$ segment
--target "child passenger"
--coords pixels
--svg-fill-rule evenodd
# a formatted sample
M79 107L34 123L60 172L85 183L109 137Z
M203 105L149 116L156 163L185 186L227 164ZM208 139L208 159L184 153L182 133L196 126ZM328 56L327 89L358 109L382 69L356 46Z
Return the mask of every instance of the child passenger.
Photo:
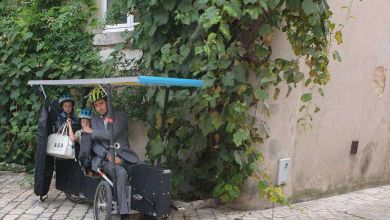
M69 127L69 135L70 139L74 142L80 142L81 137L83 128L87 127L91 127L91 125L92 111L88 108L84 108L80 110L79 116L81 127L81 129L76 131L74 134L73 130L70 125L71 125L73 120L70 118L68 118L66 122L68 123Z
M84 167L88 167L90 166L90 162L91 140L91 135L83 132L83 128L84 129L88 127L91 128L91 126L92 110L88 108L84 108L80 110L79 117L81 126L81 130L77 130L74 134L71 124L72 126L72 119L68 118L66 122L68 123L69 133L69 138L74 142L79 142L80 144L79 160Z
M72 119L71 120L71 124L73 128L79 128L80 126L79 122L77 118L74 114L75 99L72 97L66 94L62 96L61 96L59 100L59 104L62 111L59 114L55 124L56 126L56 130L60 129L61 126L65 123L66 123L68 118Z

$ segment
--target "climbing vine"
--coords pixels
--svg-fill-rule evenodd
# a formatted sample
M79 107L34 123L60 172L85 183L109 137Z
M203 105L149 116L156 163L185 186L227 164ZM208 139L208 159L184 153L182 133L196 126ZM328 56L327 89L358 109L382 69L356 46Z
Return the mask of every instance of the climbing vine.
M261 169L262 155L255 147L268 139L267 126L262 117L256 119L250 110L259 106L264 110L264 118L269 111L268 102L279 97L283 87L287 87L287 95L302 82L308 90L301 97L303 107L299 110L305 113L301 120L311 120L313 112L319 112L319 107L312 103L313 93L323 94L322 88L329 80L328 64L330 36L342 43L342 34L330 20L332 14L326 0L166 0L162 1L122 0L113 7L114 12L106 18L110 23L124 13L129 12L139 17L139 23L131 34L126 33L127 43L118 45L118 51L129 45L144 51L136 69L144 73L162 76L204 79L205 87L201 89L171 89L168 97L169 103L166 120L163 119L165 88L153 88L127 97L135 102L125 102L120 99L115 100L116 104L131 107L142 101L145 105L134 115L138 117L143 114L150 127L147 154L151 162L162 158L163 165L173 170L173 186L176 196L187 199L195 199L213 196L225 203L240 197L240 187L252 176L258 177L260 194L273 202L286 202L280 189L269 184L267 176ZM27 84L28 79L49 79L93 77L105 76L109 71L118 71L125 75L135 74L125 68L116 68L122 59L120 53L114 53L111 60L103 64L92 44L92 34L88 31L95 4L94 0L49 0L7 1L0 2L0 106L0 160L19 161L24 164L32 161L39 97ZM296 57L291 59L272 57L272 46L273 34L278 31L286 34ZM49 95L58 97L60 90L50 90ZM308 71L303 71L299 68L302 63L306 64ZM333 52L333 58L340 59L339 53ZM160 133L161 127L166 127L166 133Z
M147 151L148 157L153 161L163 157L163 164L173 170L173 182L176 195L188 199L195 199L209 197L210 193L224 202L232 201L240 196L240 187L252 175L258 176L260 193L274 202L286 202L280 189L269 184L265 174L261 170L262 155L256 147L268 138L267 127L262 117L256 118L250 113L250 109L259 106L268 113L268 102L280 96L281 87L288 87L286 96L302 81L307 89L301 98L303 105L301 111L307 110L302 120L312 119L311 112L318 112L320 108L312 103L313 92L323 95L322 86L329 82L329 35L333 33L338 42L341 42L341 32L336 32L330 18L332 14L326 0L181 0L149 1L131 0L126 2L130 13L139 16L140 22L132 33L132 46L143 50L143 56L139 63L140 68L153 71L153 74L174 77L203 79L206 86L202 89L170 89L166 125L162 120L165 89L153 89L146 94L150 107L146 117L150 127ZM276 58L271 59L273 34L276 30L286 34L296 57L292 59ZM307 73L300 70L299 65L303 62L307 67ZM167 131L161 135L160 128L167 125Z

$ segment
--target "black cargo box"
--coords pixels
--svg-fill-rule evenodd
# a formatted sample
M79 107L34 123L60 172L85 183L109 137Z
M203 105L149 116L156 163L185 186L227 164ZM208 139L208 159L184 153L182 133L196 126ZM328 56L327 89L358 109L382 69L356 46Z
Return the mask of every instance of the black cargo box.
M131 179L132 195L131 208L145 214L159 218L164 218L169 216L171 211L171 171L167 169L164 169L141 163L142 164L137 164L132 167L132 175Z

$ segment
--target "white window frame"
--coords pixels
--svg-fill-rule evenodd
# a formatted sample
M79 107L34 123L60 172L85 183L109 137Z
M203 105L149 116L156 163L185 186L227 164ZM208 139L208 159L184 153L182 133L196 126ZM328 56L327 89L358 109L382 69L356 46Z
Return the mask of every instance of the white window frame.
M134 30L134 26L139 23L135 23L134 20L134 16L129 14L128 13L127 19L127 23L118 24L114 25L105 25L104 30L103 28L103 33L116 32L130 31ZM105 21L108 8L107 0L102 0L102 12L104 20Z

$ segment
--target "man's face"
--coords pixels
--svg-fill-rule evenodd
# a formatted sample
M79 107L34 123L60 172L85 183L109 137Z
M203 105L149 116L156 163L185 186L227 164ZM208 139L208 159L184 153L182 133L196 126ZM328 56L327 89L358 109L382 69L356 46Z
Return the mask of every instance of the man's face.
M101 99L95 102L94 103L94 107L96 111L97 112L101 115L103 116L104 115L107 113L107 104L105 99Z
M64 102L62 107L64 112L68 114L72 112L73 106L72 102Z

